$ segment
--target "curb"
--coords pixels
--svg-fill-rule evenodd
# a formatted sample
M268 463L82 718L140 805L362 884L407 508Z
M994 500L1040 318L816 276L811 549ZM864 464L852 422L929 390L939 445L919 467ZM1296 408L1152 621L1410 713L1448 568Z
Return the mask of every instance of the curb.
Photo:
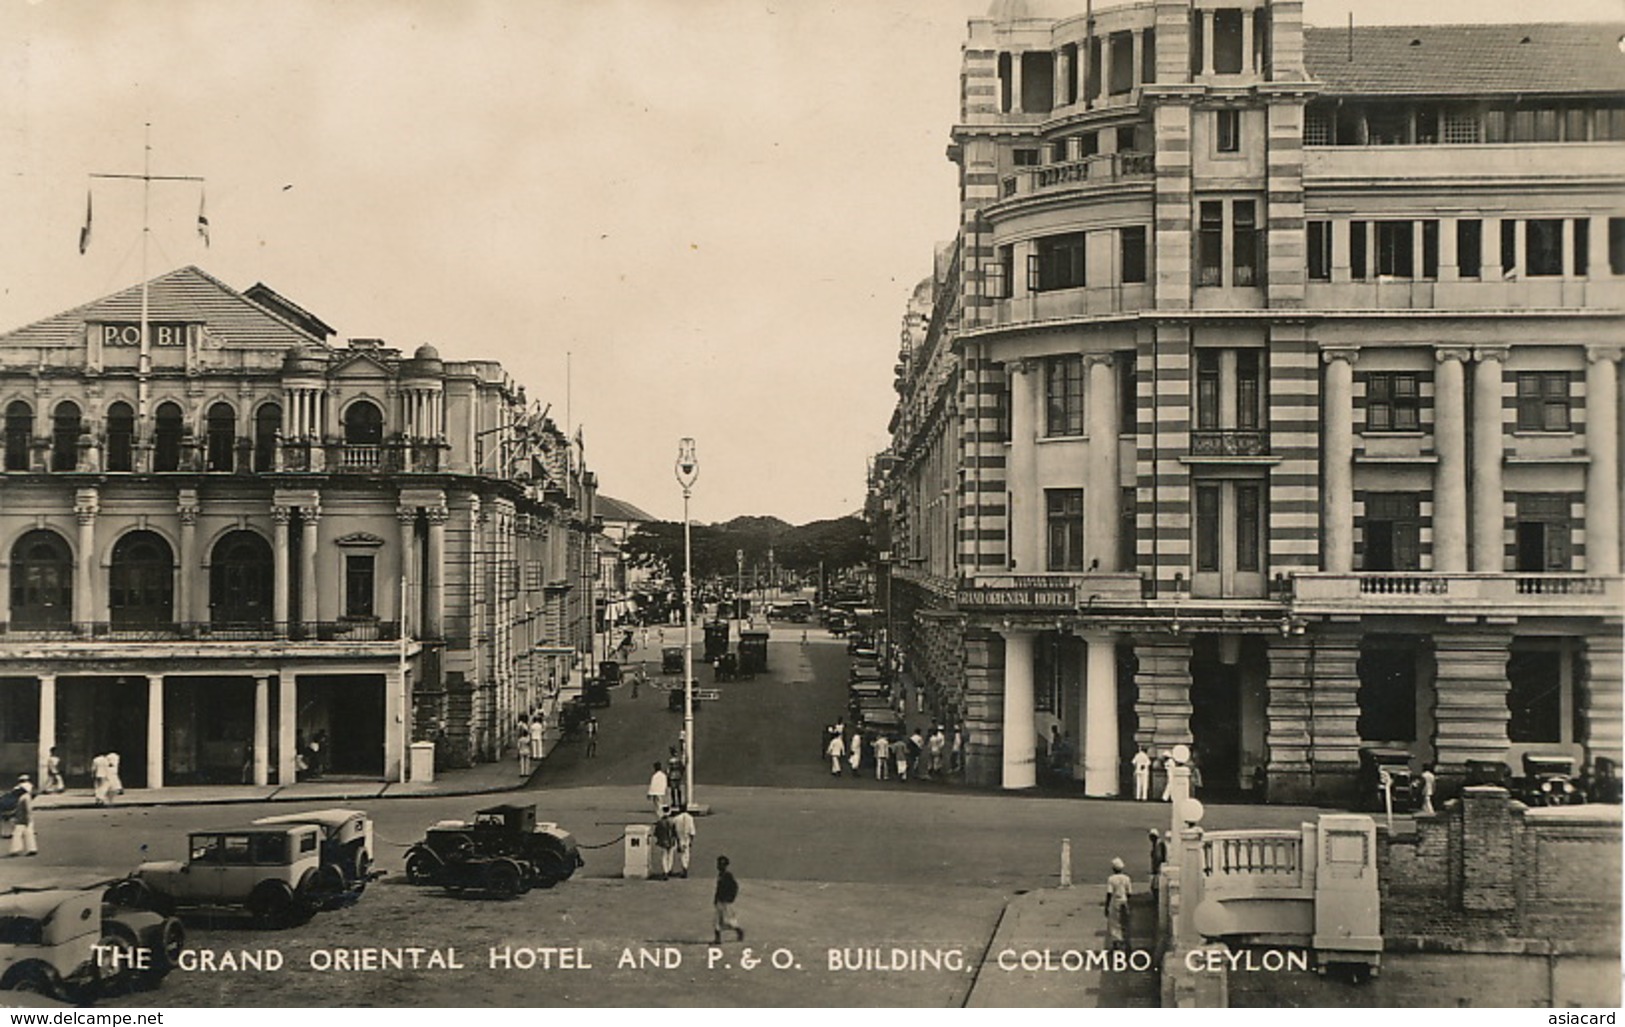
M472 787L409 793L403 792L389 793L389 783L384 784L375 792L360 794L285 795L281 789L265 796L227 796L204 798L170 797L162 799L139 799L118 802L109 806L97 806L93 800L78 800L36 806L39 812L90 809L136 809L187 806L217 806L278 803L350 802L371 799L422 799L497 794L522 791L530 786L525 784Z

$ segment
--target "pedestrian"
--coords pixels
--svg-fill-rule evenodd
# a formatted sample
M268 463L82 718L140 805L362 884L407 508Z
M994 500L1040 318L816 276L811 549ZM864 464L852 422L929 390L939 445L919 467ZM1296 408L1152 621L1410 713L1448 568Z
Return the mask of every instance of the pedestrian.
M532 717L529 727L529 733L530 755L533 767L545 757L545 716L538 712Z
M532 775L532 767L529 722L528 718L522 715L518 722L516 737L516 747L518 762L518 772L520 777L527 779Z
M112 800L109 788L109 777L107 755L99 754L93 758L91 767L93 788L96 806L103 806L110 805Z
M875 760L875 773L877 781L889 780L890 774L891 757L888 738L883 734L877 733L873 745L873 749Z
M587 742L585 754L585 758L592 758L596 756L598 740L598 732L599 726L595 715L589 715L586 725Z
M13 791L15 798L11 816L14 824L10 848L10 856L38 856L36 831L32 813L32 784L28 774L19 775L17 784Z
M653 835L654 843L659 852L661 869L659 880L669 879L673 871L674 850L677 844L677 831L669 812L658 818L654 826Z
M61 759L55 746L50 748L46 764L46 772L43 791L45 795L59 793L66 791L64 780L61 773Z
M671 819L676 830L678 877L688 878L694 838L697 834L697 828L693 817L685 805L679 807Z
M745 932L739 924L733 907L738 895L739 887L737 881L729 870L730 862L726 856L718 856L717 861L718 876L714 896L714 945L720 945L722 941L722 930L734 930L740 943L745 939Z
M652 767L652 774L647 787L646 797L652 804L654 813L657 818L663 815L667 798L669 786L669 780L661 762L653 762Z
M842 734L837 733L832 735L826 749L826 755L831 759L831 775L837 778L841 776L842 768L842 761L845 755L845 748Z
M686 806L687 801L686 788L686 764L682 749L673 746L669 751L667 770L669 784L670 806Z
M1159 888L1160 871L1167 858L1168 847L1161 834L1154 828L1149 830L1150 858L1150 888L1155 893Z
M108 751L107 756L107 764L108 786L110 796L123 796L125 790L122 780L120 768L121 757L117 751Z
M944 770L944 754L946 747L946 738L942 728L938 725L934 727L928 742L928 771L931 777L940 779Z
M1436 786L1436 775L1433 762L1424 763L1420 776L1421 782L1421 788L1419 812L1432 815L1435 811L1433 804Z
M1150 783L1151 759L1143 745L1140 745L1131 760L1133 769L1134 791L1134 796L1137 801L1147 801L1149 797Z
M951 768L953 773L958 774L964 770L964 750L965 740L962 726L955 726L951 747Z
M908 746L910 773L917 779L920 775L921 763L925 749L925 741L920 729L917 725L908 740Z
M1129 899L1132 889L1131 879L1124 872L1125 864L1121 858L1114 858L1111 865L1113 873L1107 878L1104 905L1107 923L1107 935L1110 949L1127 951L1130 943L1129 932Z
M1171 752L1163 759L1163 768L1165 776L1165 785L1161 795L1161 801L1172 802L1172 790L1171 786L1177 764Z
M1198 755L1193 751L1189 763L1189 793L1192 798L1197 797L1201 791L1203 786L1202 775Z
M848 759L852 778L860 777L860 770L865 747L862 735L855 728L848 749Z
M908 778L909 760L907 743L904 739L892 738L889 743L889 747L895 761L897 779L905 783Z
M312 777L321 777L329 767L330 759L327 730L323 729L317 731L312 738L310 762Z

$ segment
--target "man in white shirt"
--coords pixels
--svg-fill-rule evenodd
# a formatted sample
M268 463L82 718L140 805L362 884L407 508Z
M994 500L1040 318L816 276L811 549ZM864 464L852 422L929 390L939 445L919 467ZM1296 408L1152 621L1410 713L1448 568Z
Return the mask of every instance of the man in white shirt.
M1149 799L1151 768L1151 758L1142 745L1132 758L1135 799L1139 801L1145 801Z
M679 869L678 876L686 879L688 875L693 841L697 833L694 817L689 813L686 806L681 806L671 818L676 831L677 842L676 855Z
M669 779L661 763L656 762L652 764L653 772L648 785L646 796L652 803L654 813L656 817L664 816L666 801L669 784Z

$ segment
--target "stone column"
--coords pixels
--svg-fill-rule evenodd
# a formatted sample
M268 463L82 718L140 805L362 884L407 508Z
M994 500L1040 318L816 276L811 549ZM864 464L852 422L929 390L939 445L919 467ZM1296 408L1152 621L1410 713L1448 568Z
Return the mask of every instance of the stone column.
M253 784L265 787L269 782L269 674L255 674L254 707L252 767Z
M1254 11L1250 9L1243 9L1242 14L1241 40L1242 48L1242 74L1249 75L1255 73L1254 22Z
M1589 348L1586 377L1585 434L1588 463L1586 478L1586 566L1589 573L1611 575L1621 573L1619 526L1620 516L1618 369L1621 352L1617 347L1597 347Z
M1002 787L1008 790L1036 787L1036 734L1034 717L1033 631L1006 629L1002 633L1004 640L1003 697L1003 719L1002 724L1003 748Z
M313 633L320 618L318 602L319 596L317 574L319 506L312 504L300 508L301 532L301 620L307 627L308 632Z
M1506 348L1479 348L1475 352L1472 407L1473 429L1472 447L1471 534L1471 569L1475 572L1500 572L1506 569L1504 532L1502 368L1507 354Z
M164 675L151 673L147 677L148 689L148 705L146 725L147 752L146 756L147 774L147 788L152 789L164 788Z
M1117 696L1117 669L1114 636L1107 633L1092 633L1082 636L1086 644L1086 732L1083 740L1085 773L1084 789L1087 796L1108 797L1119 795L1120 765Z
M1143 29L1136 29L1131 32L1131 63L1132 67L1130 81L1131 90L1138 87L1144 79Z
M1011 74L1011 104L1010 113L1023 113L1022 82L1022 53L1013 50L1010 54Z
M1581 707L1579 713L1584 722L1588 753L1591 758L1604 756L1619 762L1625 755L1625 688L1621 685L1625 674L1625 642L1618 632L1604 628L1589 635L1585 641L1587 700Z
M1036 441L1042 431L1040 403L1037 396L1043 365L1036 359L1021 359L1006 364L1011 373L1011 424L1008 469L1009 510L1007 514L1009 527L1008 552L1011 565L1026 574L1043 571L1041 492L1038 487L1036 465Z
M1106 100L1111 96L1111 77L1113 65L1111 41L1111 37L1109 33L1100 37L1101 41L1101 66L1100 71L1101 99Z
M1207 76L1214 74L1215 28L1215 19L1212 11L1201 11L1200 16L1202 20L1202 75Z
M197 521L199 510L196 490L184 489L179 492L177 511L180 527L179 554L179 572L176 584L177 609L175 620L183 624L196 622L204 618L198 616L196 593L200 564L197 551Z
M297 779L296 747L297 711L297 675L285 667L279 670L278 699L278 784L285 786L295 783Z
M1353 568L1353 481L1352 464L1354 425L1353 386L1353 369L1359 351L1351 349L1324 350L1325 372L1325 405L1323 421L1323 522L1322 527L1323 565L1330 573L1350 573Z
M56 690L56 675L49 673L38 674L38 719L37 780L42 788L46 779L47 762L52 748L56 743L56 715L57 711Z
M1467 349L1448 347L1436 350L1437 372L1435 391L1434 443L1437 459L1432 533L1434 571L1458 573L1468 570L1465 363L1471 354Z
M96 556L95 522L99 508L99 495L95 487L76 491L75 512L78 527L75 582L72 601L74 621L81 631L88 632L88 625L97 619L98 601L95 570Z
M406 672L396 668L385 672L384 732L384 773L386 780L406 782L408 778L407 750L403 746L405 719L412 713L407 695L409 680Z
M290 613L291 569L290 524L293 508L283 505L272 505L271 510L273 526L274 575L273 598L273 615L274 629L279 637L287 635Z
M415 507L402 506L396 510L399 529L400 561L400 579L404 584L404 603L399 612L403 637L410 637L416 629L418 620L412 608L416 590L413 573L417 511ZM401 590L396 589L396 603L402 603Z
M1113 354L1087 354L1084 359L1088 383L1088 429L1091 467L1086 477L1085 501L1085 551L1090 557L1090 566L1107 573L1118 571L1120 462L1118 393Z
M428 548L424 579L424 587L426 591L426 636L433 639L442 638L444 609L443 586L443 574L445 558L445 529L450 513L445 507L431 507L426 510L428 525ZM522 574L522 567L516 567L513 572L517 575Z

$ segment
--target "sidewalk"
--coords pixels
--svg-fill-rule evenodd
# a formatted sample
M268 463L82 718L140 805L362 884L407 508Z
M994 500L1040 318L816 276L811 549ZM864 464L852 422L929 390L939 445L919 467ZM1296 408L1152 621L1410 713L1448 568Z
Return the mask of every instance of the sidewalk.
M185 785L154 789L127 789L114 803L121 808L181 805L215 805L270 802L327 803L373 799L491 794L519 790L530 782L519 777L516 759L474 765L470 768L440 771L433 782L396 782L351 778L325 778L286 785ZM35 796L34 805L40 811L92 808L96 805L92 791L72 788L68 792ZM536 773L546 772L545 759Z
M1067 888L1049 888L1019 894L1008 903L964 1005L973 1008L1031 1007L1156 1007L1159 1003L1157 974L1146 971L1101 969L1088 960L1108 950L1103 909L1103 886L1092 881ZM1134 895L1131 902L1130 938L1134 949L1151 949L1154 909L1148 893ZM1136 891L1144 887L1143 882L1135 881Z

